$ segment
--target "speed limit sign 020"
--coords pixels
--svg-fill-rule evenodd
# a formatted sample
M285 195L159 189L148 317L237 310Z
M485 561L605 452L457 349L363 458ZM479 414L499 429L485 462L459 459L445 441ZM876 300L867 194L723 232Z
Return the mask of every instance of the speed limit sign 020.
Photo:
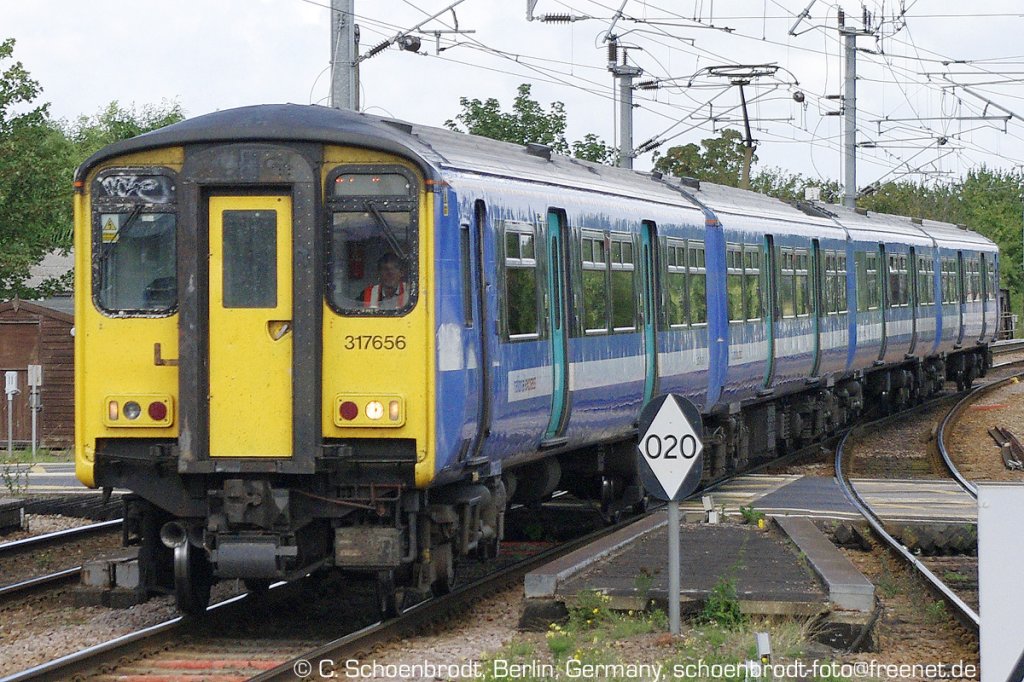
M637 446L641 480L647 492L657 499L668 501L680 501L694 492L700 483L703 466L703 426L699 411L694 404L685 397L673 394L666 394L652 399L640 413Z

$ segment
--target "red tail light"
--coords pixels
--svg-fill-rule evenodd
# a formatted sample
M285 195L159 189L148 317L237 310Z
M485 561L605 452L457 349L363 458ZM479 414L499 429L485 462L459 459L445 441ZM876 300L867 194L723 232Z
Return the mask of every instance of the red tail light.
M148 405L147 412L149 417L154 421L164 421L167 416L167 405L162 402L152 402Z
M356 418L359 414L359 409L357 404L347 400L340 405L340 414L343 419L350 421Z

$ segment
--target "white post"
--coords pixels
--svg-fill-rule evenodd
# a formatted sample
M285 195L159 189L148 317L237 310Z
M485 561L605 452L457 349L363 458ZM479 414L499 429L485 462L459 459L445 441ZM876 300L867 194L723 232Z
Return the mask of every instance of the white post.
M42 407L41 404L40 387L42 386L42 365L28 365L28 383L30 387L30 400L32 439L31 451L32 453L32 463L35 464L37 451L38 418L38 414Z
M678 502L670 501L668 505L668 523L669 557L668 568L669 576L668 599L670 627L670 633L677 636L680 632L680 594L681 590L680 581L681 577L680 536L680 514Z
M16 371L7 371L5 374L5 391L8 405L7 414L7 433L8 439L7 450L9 458L13 456L13 404L14 396L20 392L18 389L18 377Z

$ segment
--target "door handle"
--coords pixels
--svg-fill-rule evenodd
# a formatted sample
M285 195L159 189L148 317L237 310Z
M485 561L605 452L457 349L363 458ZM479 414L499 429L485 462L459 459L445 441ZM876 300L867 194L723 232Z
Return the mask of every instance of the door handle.
M162 350L161 343L154 343L154 366L178 366L179 362L178 359L168 359L162 357Z
M267 322L267 329L269 335L273 341L279 341L292 330L292 320L271 320Z

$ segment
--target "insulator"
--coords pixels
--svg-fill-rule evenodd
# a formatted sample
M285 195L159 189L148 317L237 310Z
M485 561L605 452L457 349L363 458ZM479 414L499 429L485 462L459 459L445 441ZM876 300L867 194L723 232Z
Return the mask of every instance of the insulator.
M615 39L611 39L608 44L608 60L609 64L616 64L618 60L618 47L617 43Z
M371 49L364 55L363 60L374 56L379 53L388 48L391 43L388 41L384 41Z
M545 14L540 17L540 20L545 23L569 23L574 21L577 19L569 14Z
M659 88L660 84L658 80L652 79L647 80L638 81L635 86L636 89L641 90L654 90Z

